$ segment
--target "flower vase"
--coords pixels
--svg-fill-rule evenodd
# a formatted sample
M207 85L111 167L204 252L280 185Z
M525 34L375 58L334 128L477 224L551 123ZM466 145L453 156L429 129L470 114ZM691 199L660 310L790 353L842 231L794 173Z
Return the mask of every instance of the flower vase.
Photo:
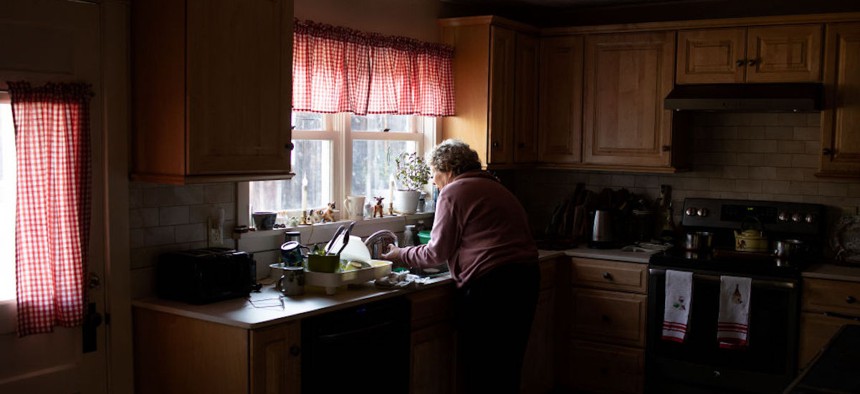
M420 192L413 190L397 190L394 194L393 209L396 213L405 214L412 214L416 212L419 200Z

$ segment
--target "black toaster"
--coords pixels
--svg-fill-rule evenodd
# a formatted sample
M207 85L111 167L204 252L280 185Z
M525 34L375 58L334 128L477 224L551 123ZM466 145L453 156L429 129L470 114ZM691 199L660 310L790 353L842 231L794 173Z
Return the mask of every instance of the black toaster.
M206 248L166 253L159 256L156 268L156 287L158 297L195 304L204 304L222 300L248 296L256 282L256 265L252 254L227 248Z

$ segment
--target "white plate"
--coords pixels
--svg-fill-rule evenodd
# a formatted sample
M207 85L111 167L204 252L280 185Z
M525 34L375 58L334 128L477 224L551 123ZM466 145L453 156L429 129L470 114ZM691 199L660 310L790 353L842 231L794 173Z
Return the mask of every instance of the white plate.
M837 260L852 263L860 263L860 216L846 216L841 219L836 231L832 240L833 248L836 253Z

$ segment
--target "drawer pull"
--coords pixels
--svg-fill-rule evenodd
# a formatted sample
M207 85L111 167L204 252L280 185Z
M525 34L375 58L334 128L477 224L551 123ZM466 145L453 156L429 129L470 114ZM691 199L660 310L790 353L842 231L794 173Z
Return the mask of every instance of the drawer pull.
M609 316L605 315L601 315L601 320L605 323L611 323L611 318Z
M852 316L844 314L832 312L825 312L824 315L828 317L841 319L845 320L860 321L860 317Z
M857 301L855 297L851 296L847 296L849 297L846 297L845 302L849 304L853 304Z
M613 279L612 274L608 272L603 272L602 274L602 278L608 281L612 281Z

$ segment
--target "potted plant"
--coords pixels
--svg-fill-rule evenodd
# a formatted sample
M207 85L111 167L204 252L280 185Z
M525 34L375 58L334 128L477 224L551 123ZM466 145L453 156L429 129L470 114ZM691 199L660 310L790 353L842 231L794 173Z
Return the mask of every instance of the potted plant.
M420 191L428 182L430 175L430 170L424 159L416 153L411 153L403 152L395 158L396 169L395 174L396 179L402 187L394 196L393 207L396 212L400 213L411 214L416 212L420 195Z

